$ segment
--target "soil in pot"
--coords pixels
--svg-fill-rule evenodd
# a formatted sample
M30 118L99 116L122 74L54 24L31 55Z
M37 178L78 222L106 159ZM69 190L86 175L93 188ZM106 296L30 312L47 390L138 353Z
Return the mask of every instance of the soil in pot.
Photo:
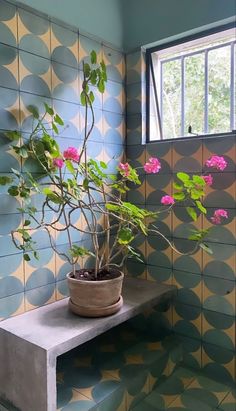
M74 276L70 277L73 278L80 280L87 281L101 281L114 279L120 277L120 273L118 270L112 269L106 270L108 269L103 269L98 271L97 278L95 276L95 269L81 269L76 271Z

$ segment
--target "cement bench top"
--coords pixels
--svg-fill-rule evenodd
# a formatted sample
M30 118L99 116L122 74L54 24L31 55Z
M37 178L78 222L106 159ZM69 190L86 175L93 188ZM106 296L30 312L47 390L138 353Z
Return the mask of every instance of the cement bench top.
M174 287L143 280L131 278L126 278L124 281L123 292L124 304L121 310L117 314L108 317L91 319L79 317L70 312L68 308L68 298L36 309L15 317L6 320L0 323L0 328L9 332L14 335L40 347L48 351L52 351L57 356L93 338L107 330L133 317L148 307L152 307L158 303L163 299L171 297L175 289Z
M36 309L18 316L8 319L0 323L0 398L7 400L22 411L56 411L56 362L58 356L90 340L108 330L135 316L144 310L153 307L159 303L169 299L176 293L176 287L160 284L154 282L132 278L125 278L122 292L124 304L120 311L114 315L102 318L82 318L70 312L68 308L68 298Z

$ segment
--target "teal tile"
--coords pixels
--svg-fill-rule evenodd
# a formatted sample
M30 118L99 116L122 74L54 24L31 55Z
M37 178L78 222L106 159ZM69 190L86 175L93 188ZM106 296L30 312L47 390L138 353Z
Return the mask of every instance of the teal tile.
M10 29L1 21L0 24L0 36L1 42L5 43L6 44L11 46L16 47L17 44L16 39L16 38Z
M51 63L49 59L43 58L33 54L22 51L19 51L20 63L31 73L37 76L43 75L48 72L51 67ZM20 81L24 77L21 72L22 68L20 66ZM48 79L51 83L51 76L49 72Z
M5 319L15 314L17 311L21 306L24 301L24 293L19 293L17 294L8 296L0 299L0 317L1 319Z
M29 11L22 8L18 9L19 16L21 20L27 29L32 33L39 36L45 34L49 29L49 19L44 17L44 18L40 17L37 12L35 14L30 12Z
M68 28L63 24L60 25L53 22L51 24L51 29L53 34L56 38L63 46L67 47L71 47L75 45L77 45L78 39L78 33L70 29L68 25Z
M19 294L23 292L24 290L24 285L20 279L13 276L4 276L6 277L0 279L0 299L17 294Z
M30 306L34 306L35 308L39 306L41 306L47 303L53 296L55 288L55 283L40 287L29 290L25 292L25 297L26 303L30 304Z
M45 43L46 42L35 34L26 34L20 39L19 44L19 48L29 53L32 53L45 58L45 59L49 59L50 57L50 45Z

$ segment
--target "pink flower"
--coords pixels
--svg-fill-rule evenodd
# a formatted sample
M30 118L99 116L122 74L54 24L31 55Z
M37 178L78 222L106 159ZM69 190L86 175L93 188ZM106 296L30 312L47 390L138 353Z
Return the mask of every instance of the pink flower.
M211 186L213 182L213 178L211 174L203 176L202 177L204 180L206 184L206 185Z
M130 165L127 163L122 163L120 162L118 167L120 171L124 174L124 176L128 177L130 173Z
M148 162L144 165L144 170L149 174L153 173L157 173L159 172L161 168L161 164L159 160L157 158L153 158L151 157Z
M161 203L164 205L171 205L175 203L175 201L173 197L168 195L166 195L161 198Z
M64 164L64 160L61 158L57 158L53 159L53 164L56 168L57 167L61 169L62 168Z
M80 158L80 155L78 149L74 147L68 147L63 153L64 158L68 160L72 160L73 161L78 162Z
M227 163L224 157L214 155L208 159L205 164L207 167L211 168L215 168L222 171L227 167Z
M226 210L222 209L217 209L219 210L215 210L213 217L211 217L211 221L215 224L220 224L221 222L221 218L228 218L228 214Z

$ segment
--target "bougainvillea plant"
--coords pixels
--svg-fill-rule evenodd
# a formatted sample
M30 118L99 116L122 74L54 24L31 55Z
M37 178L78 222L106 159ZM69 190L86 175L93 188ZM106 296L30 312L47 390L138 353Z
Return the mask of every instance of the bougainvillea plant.
M137 169L126 162L120 162L117 168L117 176L108 172L108 164L88 156L87 142L92 135L94 124L94 113L93 104L95 97L93 90L103 93L107 79L106 67L103 61L98 62L96 53L92 50L89 63L83 63L83 80L80 98L84 111L84 122L83 141L75 147L68 147L61 152L57 139L59 128L64 126L63 120L52 108L45 104L45 113L40 116L36 107L27 107L33 117L33 129L26 142L19 131L7 133L13 149L23 165L30 157L39 167L39 174L32 174L24 165L23 172L12 169L12 176L0 176L0 185L9 185L8 195L21 198L22 207L18 209L23 215L23 225L11 234L16 247L23 252L25 261L29 261L32 255L38 259L37 249L32 233L39 229L45 230L49 237L52 249L68 261L72 267L72 272L76 273L76 263L87 256L93 256L95 277L97 279L101 270L113 267L121 270L126 259L130 257L140 259L139 254L131 244L138 233L147 235L156 233L166 240L171 247L178 251L159 229L156 222L163 211L170 213L176 205L183 204L192 220L196 221L199 213L207 214L202 202L206 187L212 184L214 178L210 175L189 175L183 172L177 173L177 180L174 184L174 194L163 196L160 204L156 204L156 211L149 211L126 200L130 184L141 185ZM189 238L196 243L192 253L201 247L207 252L211 252L204 240L210 229L206 229L193 232ZM143 166L146 174L157 174L161 169L161 163L158 158L151 157ZM206 166L222 171L228 165L223 157L213 156L206 161ZM67 252L62 252L55 243L55 237L62 232L67 233L69 247ZM211 219L213 224L218 224L228 216L225 210L220 209L215 211ZM44 198L40 212L32 203L32 194L40 194ZM91 239L91 247L87 247L80 245L81 234ZM83 219L83 224L74 223L74 216L78 210ZM47 210L51 210L54 217L50 223L47 218ZM79 233L75 242L71 231Z

